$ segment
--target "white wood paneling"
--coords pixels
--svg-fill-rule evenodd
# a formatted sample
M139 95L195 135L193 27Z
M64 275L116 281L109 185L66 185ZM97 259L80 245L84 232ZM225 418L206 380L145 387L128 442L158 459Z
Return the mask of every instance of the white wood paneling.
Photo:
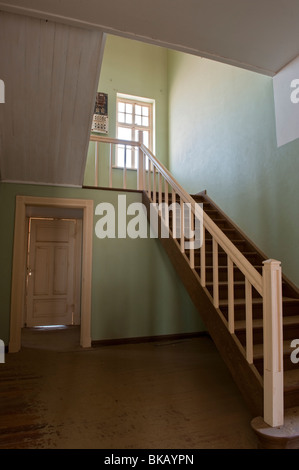
M81 186L83 181L93 111L101 64L104 39L103 33L54 22L4 12L0 12L0 77L5 83L5 103L0 108L0 168L2 181L16 181Z

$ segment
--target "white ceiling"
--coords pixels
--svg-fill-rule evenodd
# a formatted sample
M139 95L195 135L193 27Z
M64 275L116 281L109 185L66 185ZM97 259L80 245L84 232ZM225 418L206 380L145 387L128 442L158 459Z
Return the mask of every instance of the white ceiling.
M0 0L0 8L6 10L64 22L71 22L93 28L99 28L105 32L142 40L166 47L175 49L232 64L272 76L299 55L299 0L123 0Z

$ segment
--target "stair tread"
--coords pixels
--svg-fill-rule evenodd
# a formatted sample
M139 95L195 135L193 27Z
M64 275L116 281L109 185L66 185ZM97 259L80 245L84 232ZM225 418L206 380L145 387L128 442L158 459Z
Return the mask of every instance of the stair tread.
M255 251L243 252L243 251L241 252L244 256L249 255L257 255L259 254ZM214 253L211 251L207 251L206 249L206 254L211 255ZM219 255L226 255L227 257L227 253L223 251L224 252L219 252ZM234 242L234 240L230 240L233 242ZM187 251L186 249L185 251Z
M233 282L234 286L245 286L245 280L237 281L234 280ZM228 281L219 281L218 284L220 286L226 286L228 285ZM213 286L213 281L210 281L206 282L207 287L208 286ZM282 281L282 285L286 284L285 283L285 281Z
M258 270L258 269L262 269L262 265L253 265L254 268ZM218 269L223 270L227 270L227 266L218 266ZM206 269L213 269L213 266L212 265L208 265L207 264ZM234 265L234 269L236 270L241 269L237 267L239 266ZM202 267L200 266L195 266L195 269L199 269Z
M258 359L263 357L263 345L264 344L261 343L253 345L253 355L254 359ZM291 348L291 340L284 340L283 343L283 353L286 354L290 354L293 350L293 348Z
M299 324L299 315L295 315L293 316L289 316L283 317L283 324L284 326L293 325ZM246 324L246 320L239 320L235 321L235 328L236 330L240 330L245 329ZM263 325L263 321L262 317L257 319L253 319L253 327L262 327Z
M243 239L241 238L239 239L235 239L234 238L233 243L246 243L246 241L243 237ZM212 239L206 239L206 244L213 241L212 240Z
M234 281L234 286L245 286L245 281ZM226 281L219 281L218 284L220 287L223 286L227 286L228 284L228 282ZM210 282L206 282L206 286L213 286L213 281L208 281Z
M299 388L299 366L298 368L287 370L284 371L284 387L285 391L297 389Z
M283 297L283 303L298 303L299 305L299 299L295 298ZM234 302L235 306L238 305L245 305L245 299L234 299ZM219 301L219 305L223 307L228 305L228 300L226 299L222 299ZM262 298L253 298L252 301L253 304L262 304Z

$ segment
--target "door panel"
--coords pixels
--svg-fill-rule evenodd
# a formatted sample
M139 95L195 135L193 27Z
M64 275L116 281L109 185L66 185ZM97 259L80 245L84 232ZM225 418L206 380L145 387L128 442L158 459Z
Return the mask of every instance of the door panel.
M50 255L48 247L36 247L35 254L35 263L34 270L35 274L33 279L34 279L33 287L34 293L33 291L34 296L43 295L47 295L49 291L49 269Z
M53 321L57 316L61 317L64 316L67 310L67 305L65 299L57 300L47 300L35 299L33 302L33 321L38 322L43 319L43 325L45 320L48 325L48 316L50 319L49 325L54 324ZM37 323L37 325L41 325L41 323ZM32 324L27 326L33 326Z
M74 314L77 309L78 296L76 290L78 276L77 270L81 268L77 259L79 252L76 242L77 224L75 220L65 220L31 219L28 264L26 315L26 326L56 325L61 324L68 325L78 323L78 315Z
M54 265L53 288L53 294L58 295L67 295L68 287L68 279L69 273L68 269L69 255L69 250L67 246L63 247L54 247Z

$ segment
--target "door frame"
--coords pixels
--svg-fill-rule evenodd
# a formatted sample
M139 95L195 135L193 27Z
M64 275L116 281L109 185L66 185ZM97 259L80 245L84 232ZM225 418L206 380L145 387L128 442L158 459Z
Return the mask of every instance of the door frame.
M82 246L82 265L81 288L81 318L80 341L81 347L86 348L91 347L91 295L92 273L92 254L93 232L93 200L26 196L16 196L15 224L14 231L13 263L12 272L11 304L10 315L10 331L9 352L18 352L21 348L21 333L23 313L25 298L26 263L27 249L27 235L26 206L32 206L42 207L83 209Z

